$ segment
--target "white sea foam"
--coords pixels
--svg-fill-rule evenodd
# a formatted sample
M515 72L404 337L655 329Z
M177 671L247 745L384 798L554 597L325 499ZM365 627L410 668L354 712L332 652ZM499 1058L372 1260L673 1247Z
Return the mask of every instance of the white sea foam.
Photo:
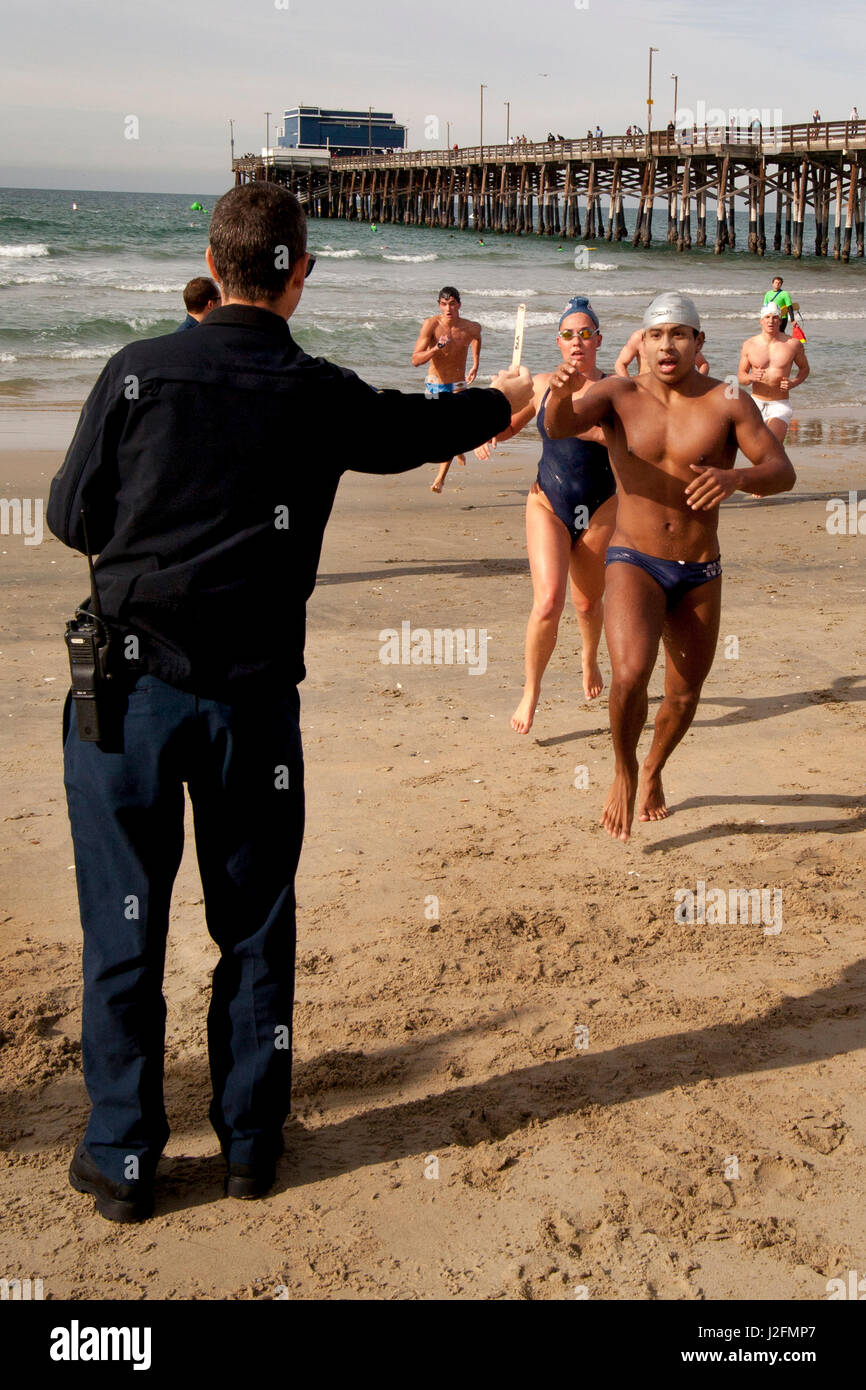
M699 287L685 287L679 292L691 295L723 297L739 296L752 297L760 292L748 288L720 287L715 288Z
M108 347L99 347L64 349L60 349L43 354L27 354L27 356L38 357L45 357L51 359L76 360L82 359L107 359L119 351L123 345L118 344Z
M648 303L657 291L649 289L615 289L593 288L591 295L592 299L609 297L614 298L636 297L646 300Z
M806 327L810 323L818 321L861 320L866 318L866 312L848 312L840 311L814 312L809 310L805 317ZM707 318L711 318L727 320L738 319L753 320L757 325L758 321L758 309L753 313L745 312L707 315Z
M0 352L0 362L5 363L10 363L18 360L17 356L14 354L6 352Z
M362 253L359 249L353 248L338 250L327 248L315 251L315 255L319 258L329 258L344 259L360 257Z
M704 287L684 287L681 292L691 295L708 296L736 296L753 297L761 293L761 290L753 290L749 288L735 287L708 288ZM862 288L839 288L822 287L802 290L798 293L800 299L813 295L829 294L844 295L861 294L865 292Z
M51 272L40 275L18 275L0 276L0 286L5 285L9 286L16 285L47 283L57 283L60 279L59 274Z
M483 327L493 330L502 329L513 333L514 325L514 314L506 311L482 311L479 315L479 321ZM559 320L558 314L553 313L533 312L526 313L525 327L537 327L558 324Z
M382 319L392 322L403 320L407 321L418 322L421 316L421 312L404 309L381 309L367 306L367 317L373 319Z
M387 261L417 263L437 261L439 258L437 253L432 253L416 255L398 254L390 254L384 251L381 258Z
M175 294L181 293L184 287L184 283L170 284L145 281L136 283L106 284L102 288L133 292Z
M50 254L48 246L40 243L29 243L16 245L8 244L0 244L0 257L17 258L43 257Z
M513 289L509 288L499 289L486 288L466 290L462 293L467 297L515 298L521 300L536 296L539 292L533 289Z
M619 268L615 263L596 262L590 261L589 268L591 271L602 272L610 272L615 271Z

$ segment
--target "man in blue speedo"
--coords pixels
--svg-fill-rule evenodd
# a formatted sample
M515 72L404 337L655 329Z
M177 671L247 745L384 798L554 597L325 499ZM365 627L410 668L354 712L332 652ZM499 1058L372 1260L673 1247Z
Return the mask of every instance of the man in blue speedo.
M649 370L638 378L606 377L574 401L574 371L565 363L551 377L545 424L550 438L564 438L601 425L617 485L617 519L606 560L605 635L613 671L609 707L617 771L600 820L610 835L628 840L638 791L637 745L648 714L647 688L662 640L666 655L664 699L657 714L651 747L641 770L638 815L645 822L668 816L660 775L670 755L689 728L714 657L720 618L721 564L717 535L719 503L737 490L763 497L791 489L796 473L778 439L766 428L753 401L743 392L731 396L724 382L695 372L695 358L704 341L695 304L679 292L666 292L655 297L643 317L643 351ZM752 467L733 467L738 447Z
M427 365L428 369L425 393L428 398L461 393L472 385L477 375L481 345L481 325L460 317L461 300L458 290L452 286L444 286L438 296L439 313L424 320L411 357L413 366ZM441 463L431 490L440 494L451 463L450 459ZM466 362L470 346L474 355L470 371L466 373ZM465 466L465 454L457 454L458 462Z

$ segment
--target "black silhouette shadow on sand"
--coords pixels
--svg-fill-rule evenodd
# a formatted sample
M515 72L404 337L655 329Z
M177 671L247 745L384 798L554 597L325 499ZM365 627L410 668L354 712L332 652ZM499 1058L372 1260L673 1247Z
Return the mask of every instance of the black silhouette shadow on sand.
M835 982L796 999L784 998L779 1004L752 1018L677 1032L596 1052L590 1051L504 1073L415 1100L376 1105L355 1116L309 1129L292 1118L285 1127L286 1152L280 1163L275 1191L330 1178L370 1165L507 1138L533 1124L578 1114L589 1105L611 1107L703 1080L749 1075L811 1063L862 1050L866 1043L866 957L849 965ZM511 1011L375 1053L333 1052L295 1063L296 1093L313 1098L325 1110L333 1091L336 1105L374 1085L381 1094L441 1071L443 1047L450 1049L469 1036L514 1026L517 1016ZM157 1177L157 1216L218 1200L225 1167L217 1152L201 1157L163 1157ZM185 1125L190 1093L200 1096L204 1107L209 1092L207 1062L204 1055L168 1065L166 1079L167 1103L175 1133L211 1133L203 1116ZM36 1148L54 1149L69 1124L69 1155L86 1122L87 1100L80 1072L60 1077L50 1088L51 1136ZM46 1104L39 1091L9 1094L4 1099L32 1138Z
M293 1118L285 1127L286 1152L280 1162L274 1192L339 1176L364 1167L504 1139L533 1125L574 1115L589 1106L611 1107L703 1080L752 1075L808 1064L859 1051L866 1045L866 957L849 965L836 981L799 998L788 998L752 1018L676 1032L595 1052L591 1050L503 1073L418 1099L376 1105L352 1117L308 1128ZM333 1052L296 1064L297 1089L327 1110L331 1091L338 1106L367 1084L381 1092L416 1083L420 1075L441 1070L443 1047L453 1047L460 1038L515 1025L513 1012L371 1054ZM157 1216L219 1200L224 1168L217 1153L203 1157L163 1158L157 1177ZM202 1122L184 1127L176 1113L189 1105L190 1086L208 1094L206 1059L198 1057L168 1070L167 1091L175 1132L205 1130ZM86 1115L86 1100L80 1075L63 1079L69 1102ZM399 1076L383 1084L382 1069L396 1068Z
M492 1141L518 1134L532 1124L575 1115L589 1105L611 1107L703 1080L750 1075L807 1064L860 1050L866 1045L866 958L853 962L835 982L800 998L785 1000L754 1018L669 1034L595 1053L590 1051L493 1076L483 1081L417 1099L378 1106L351 1117L311 1129L292 1121L285 1130L286 1153L280 1163L275 1191L337 1176L367 1166ZM161 1186L186 1185L196 1169L212 1188L211 1175L221 1173L220 1164L209 1160L177 1159L163 1163ZM157 1213L213 1199L214 1194L183 1192L158 1197ZM436 1046L440 1038L390 1051L391 1058ZM478 1032L496 1025L490 1019L476 1024ZM375 1054L370 1063L381 1067L383 1054Z
M800 689L771 696L720 696L704 693L698 712L691 729L735 726L791 714L799 710L821 704L853 704L866 700L866 676L857 674L837 677L830 686L807 690ZM594 737L610 732L606 724L589 729L578 730L544 739L535 739L540 747L552 747L582 739ZM713 718L700 713L708 706L728 707L728 713ZM661 704L661 695L650 696L650 704Z

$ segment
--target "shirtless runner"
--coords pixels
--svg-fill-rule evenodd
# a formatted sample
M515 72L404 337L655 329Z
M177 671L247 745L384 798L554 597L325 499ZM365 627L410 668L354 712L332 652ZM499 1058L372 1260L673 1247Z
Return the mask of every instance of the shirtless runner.
M644 314L643 349L650 371L627 380L615 375L596 383L575 403L573 371L564 363L552 376L546 414L547 434L560 439L602 425L617 483L617 523L606 558L605 635L613 669L609 708L616 770L600 822L614 839L629 839L638 787L637 747L648 713L648 684L663 640L666 656L664 696L656 718L652 743L641 770L638 812L641 821L659 821L668 815L660 774L672 752L690 726L715 653L720 618L721 566L717 537L719 503L737 490L765 497L791 489L796 473L777 438L765 427L753 402L742 392L732 397L724 382L697 374L693 364L704 339L693 301L675 291L657 295ZM753 467L733 467L738 447Z
M636 359L638 364L637 369L637 374L642 375L650 369L642 352L643 338L643 329L639 328L631 334L616 360L614 370L618 375L626 377L630 375L629 368L632 362ZM697 371L703 375L707 375L709 371L709 365L703 353L698 351L695 357L695 364Z
M761 333L744 341L738 371L738 382L742 385L752 385L752 396L768 428L780 442L784 440L794 410L789 400L789 391L803 384L811 372L802 342L782 334L780 326L780 308L775 302L768 302L761 309ZM790 371L793 364L797 366L797 376L791 380Z
M425 393L431 399L443 394L459 393L471 386L477 375L481 345L481 328L480 324L460 318L461 299L458 290L452 286L445 286L438 295L439 314L424 320L411 359L414 366L429 365ZM440 494L451 463L450 459L440 464L438 474L430 490ZM471 346L473 355L472 368L466 374L466 359ZM458 463L465 466L465 455L457 454Z

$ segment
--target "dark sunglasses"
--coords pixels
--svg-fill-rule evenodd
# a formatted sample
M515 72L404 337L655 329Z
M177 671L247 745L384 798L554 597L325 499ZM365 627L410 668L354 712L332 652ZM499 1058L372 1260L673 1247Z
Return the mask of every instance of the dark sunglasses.
M584 341L588 341L595 335L598 330L584 327L578 330L560 330L558 336L566 341L570 341L572 338L577 337Z
M308 254L308 261L305 273L305 279L309 277L316 263L316 256L312 254Z

